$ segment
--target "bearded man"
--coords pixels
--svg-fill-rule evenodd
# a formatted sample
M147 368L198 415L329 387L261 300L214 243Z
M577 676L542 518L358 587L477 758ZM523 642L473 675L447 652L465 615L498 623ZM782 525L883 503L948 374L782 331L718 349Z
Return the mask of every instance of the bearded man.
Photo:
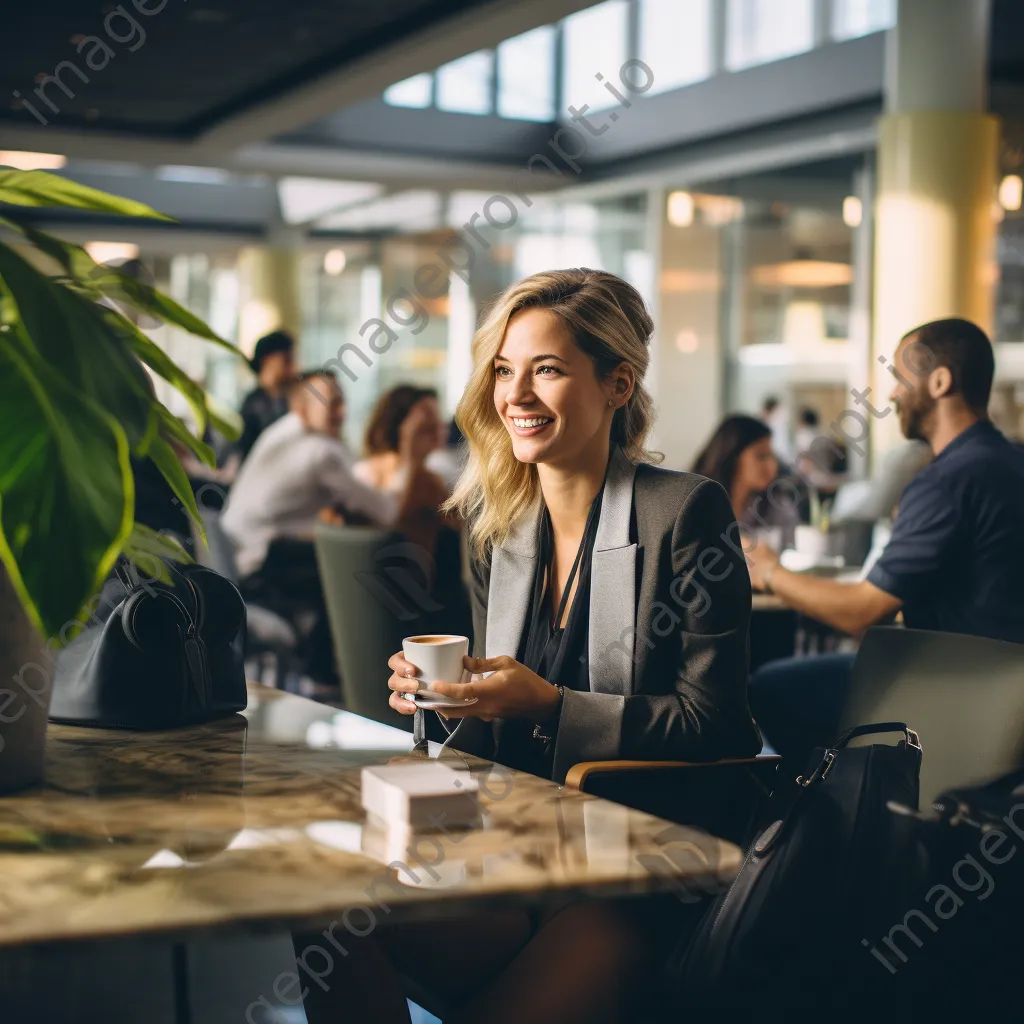
M779 596L788 606L854 636L901 611L906 627L976 635L1024 644L1024 452L1012 444L990 423L987 412L994 373L993 347L983 330L967 320L950 318L928 323L904 335L888 368L896 381L891 396L905 437L927 441L935 457L903 491L891 540L864 580L850 584L786 571L775 552L761 544L746 553L753 587ZM835 740L852 668L853 654L838 654L768 663L750 679L750 706L768 740L781 753L799 759L817 745ZM892 410L871 409L875 416L888 416Z

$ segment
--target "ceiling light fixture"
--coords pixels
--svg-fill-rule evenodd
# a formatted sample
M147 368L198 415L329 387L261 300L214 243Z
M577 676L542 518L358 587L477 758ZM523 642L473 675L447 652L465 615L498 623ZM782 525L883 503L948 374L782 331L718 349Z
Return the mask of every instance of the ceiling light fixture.
M92 241L85 243L84 247L89 256L98 264L107 264L116 261L126 261L138 258L140 250L139 244L124 242Z
M330 249L324 256L323 267L325 273L330 276L339 276L344 270L347 263L346 252L342 249Z
M667 204L667 215L669 223L675 227L687 227L693 224L695 208L694 200L691 193L684 191L675 191L669 194Z
M1024 181L1018 174L1007 175L1001 180L998 191L999 202L1003 209L1009 211L1017 211L1021 209L1024 192Z
M858 196L849 195L844 198L842 208L842 215L844 223L851 228L855 228L861 225L863 218L863 206L862 201Z
M67 157L63 155L25 151L0 151L0 166L12 167L21 170L57 170L63 168L67 162Z

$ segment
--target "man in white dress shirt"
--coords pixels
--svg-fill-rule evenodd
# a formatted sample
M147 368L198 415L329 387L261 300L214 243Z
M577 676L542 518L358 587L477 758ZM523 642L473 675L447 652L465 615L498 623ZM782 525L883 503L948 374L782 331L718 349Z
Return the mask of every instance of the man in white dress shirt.
M334 674L329 635L312 538L321 510L330 507L346 519L386 527L399 523L433 438L421 439L411 430L399 439L405 485L385 493L363 484L351 473L355 461L339 439L345 411L344 394L333 375L320 371L299 375L291 393L290 412L261 433L232 486L220 524L235 546L243 593L290 617L302 609L315 612L318 620L309 637L308 670L314 678L330 681Z

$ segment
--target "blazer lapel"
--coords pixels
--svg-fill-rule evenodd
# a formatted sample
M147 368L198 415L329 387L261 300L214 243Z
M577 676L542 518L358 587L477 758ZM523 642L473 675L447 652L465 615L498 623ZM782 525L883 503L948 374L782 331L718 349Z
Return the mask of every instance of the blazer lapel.
M636 544L630 542L630 524L633 502L633 488L636 468L616 445L611 457L603 496L597 536L592 559L588 655L591 691L629 695L633 687L636 604Z
M532 595L532 587L537 557L537 528L539 508L519 522L504 544L493 549L491 559L485 651L488 658L506 655L515 658L519 650Z

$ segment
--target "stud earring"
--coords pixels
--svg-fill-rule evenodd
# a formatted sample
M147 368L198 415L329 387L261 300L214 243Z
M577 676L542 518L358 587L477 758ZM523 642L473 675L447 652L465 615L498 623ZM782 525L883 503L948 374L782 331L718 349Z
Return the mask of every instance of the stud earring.
M608 401L608 405L609 407L613 407L615 403L614 404L614 400L609 399Z

